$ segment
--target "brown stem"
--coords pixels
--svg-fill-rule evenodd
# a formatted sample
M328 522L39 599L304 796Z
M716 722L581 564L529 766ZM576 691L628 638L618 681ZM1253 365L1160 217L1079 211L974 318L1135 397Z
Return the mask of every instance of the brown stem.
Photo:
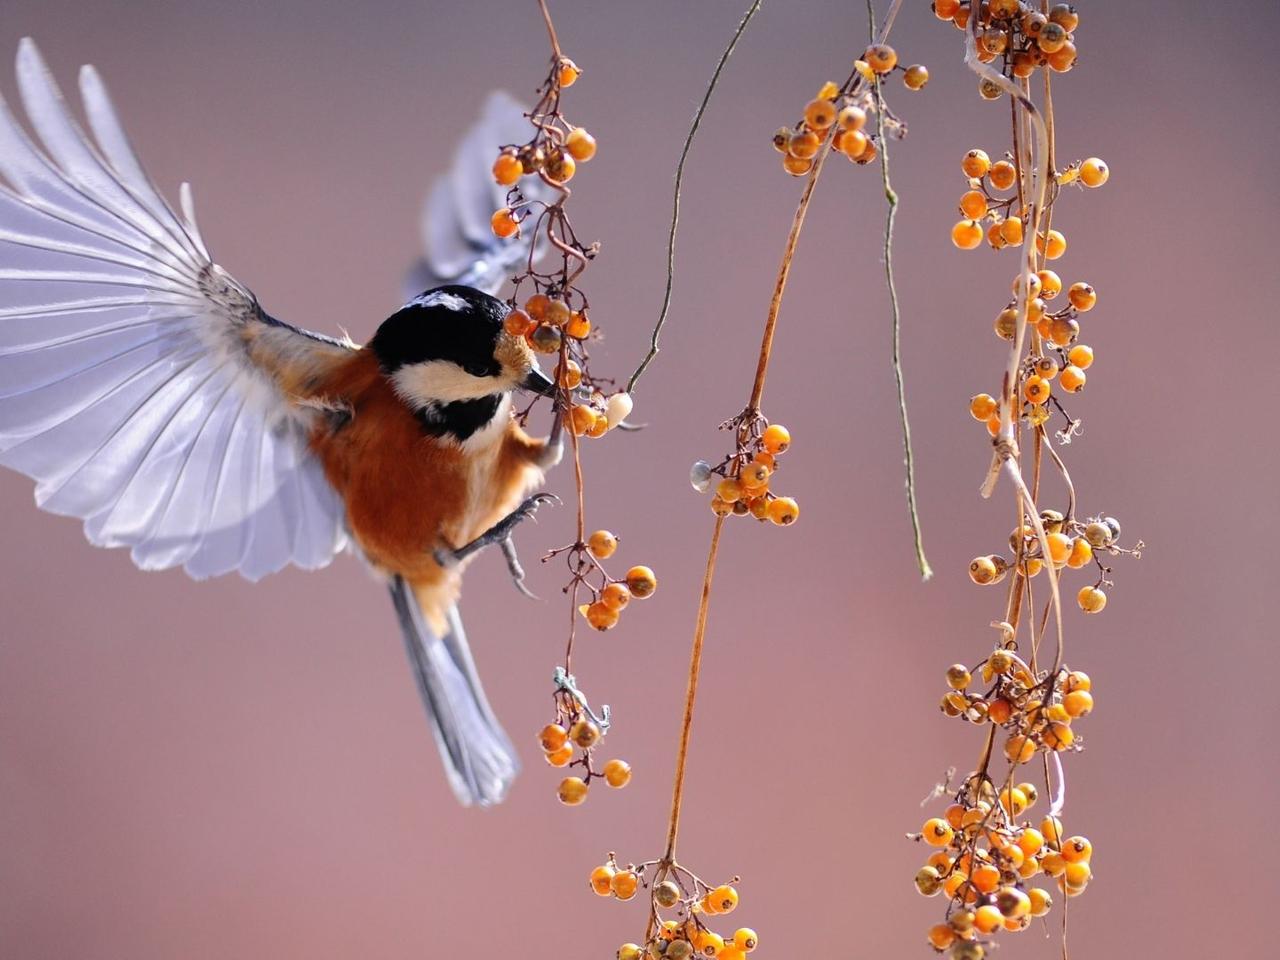
M556 31L547 6L546 0L538 0L540 9L545 23L554 56L557 61L563 58Z
M692 647L683 718L677 757L672 799L665 851L660 862L670 864L674 859L679 826L688 751L699 677L713 579L724 517L717 515L713 531L703 581Z
M747 410L752 413L759 411L776 328L779 310L800 234L812 195L829 150L824 143L810 172L790 229L766 321L755 378Z

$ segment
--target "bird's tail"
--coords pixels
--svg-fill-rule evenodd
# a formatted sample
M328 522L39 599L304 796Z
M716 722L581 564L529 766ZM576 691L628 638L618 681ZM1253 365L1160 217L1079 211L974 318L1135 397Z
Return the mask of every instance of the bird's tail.
M510 741L491 710L480 683L456 606L449 609L445 631L434 630L424 617L411 586L401 577L393 578L390 589L415 679L453 790L462 804L488 806L502 801L520 766Z

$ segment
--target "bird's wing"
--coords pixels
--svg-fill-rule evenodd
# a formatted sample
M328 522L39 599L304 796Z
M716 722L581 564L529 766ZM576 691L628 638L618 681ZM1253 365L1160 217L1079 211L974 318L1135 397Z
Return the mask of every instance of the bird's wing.
M494 295L516 266L528 258L532 232L527 230L523 236L503 240L494 235L489 222L494 211L506 205L508 189L495 183L490 172L499 146L524 143L532 136L524 106L503 91L494 91L487 97L480 117L459 143L449 173L437 179L424 205L421 228L425 254L411 270L406 281L407 297L412 298L424 290L444 284L465 284ZM519 187L526 199L547 202L554 191L535 177L526 177Z
M143 171L94 68L83 67L79 83L92 139L79 128L32 40L20 44L16 75L26 115L41 144L33 143L0 98L0 191L0 462L37 480L36 502L47 511L84 518L86 535L96 546L131 547L133 561L144 570L182 566L197 579L237 571L252 580L292 563L307 569L325 566L347 543L343 506L307 446L307 424L315 412L296 402L295 388L349 357L352 346L289 327L265 315L250 292L212 262L198 231L187 184L181 190L182 217L177 216Z

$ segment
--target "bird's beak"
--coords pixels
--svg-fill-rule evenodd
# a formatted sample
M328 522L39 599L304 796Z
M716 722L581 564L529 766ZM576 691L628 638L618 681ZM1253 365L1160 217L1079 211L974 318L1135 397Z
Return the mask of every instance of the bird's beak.
M522 389L544 396L553 396L556 391L555 383L542 372L538 367L534 365L521 383Z

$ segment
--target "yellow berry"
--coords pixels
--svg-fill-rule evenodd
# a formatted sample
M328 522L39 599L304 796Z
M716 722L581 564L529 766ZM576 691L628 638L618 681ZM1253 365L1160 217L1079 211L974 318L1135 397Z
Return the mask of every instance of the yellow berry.
M1083 537L1077 537L1072 540L1072 548L1066 564L1073 569L1078 569L1084 567L1092 560L1093 550L1087 539Z
M1107 602L1107 595L1099 587L1087 586L1081 589L1077 595L1078 606L1086 613L1097 613L1103 610Z
M572 179L576 171L576 162L571 154L563 152L558 152L547 158L543 169L547 178L557 183L565 183Z
M962 195L959 206L964 216L972 220L980 220L988 213L986 196L981 191L971 190Z
M733 940L735 946L744 953L748 953L754 950L758 944L758 938L756 932L749 928L740 928L734 933Z
M1086 716L1091 712L1093 705L1093 698L1090 692L1082 690L1077 690L1065 695L1062 705L1070 717L1075 718Z
M1051 229L1048 233L1047 239L1042 235L1037 236L1037 248L1049 261L1058 259L1066 252L1067 244L1065 236L1061 231Z
M1080 166L1080 179L1088 187L1098 187L1106 183L1109 178L1109 166L1099 158L1093 157L1082 162Z
M1085 386L1086 380L1086 374L1078 367L1072 364L1064 368L1060 379L1060 383L1065 390L1072 393L1077 392Z
M1051 383L1038 376L1033 375L1026 380L1023 389L1024 398L1029 402L1035 404L1045 404L1049 398L1051 391Z
M569 739L584 749L590 748L599 740L602 734L600 729L594 722L584 719L580 719L571 726L568 732Z
M928 69L923 64L915 64L906 68L903 79L906 87L911 90L916 91L920 90L927 84L929 77Z
M885 74L891 71L897 63L897 53L892 47L886 44L876 44L867 48L862 58L877 74Z
M841 130L850 131L862 130L868 116L862 108L851 105L843 108L837 116L837 125Z
M1001 160L991 165L988 175L988 179L994 189L1001 190L1006 190L1013 187L1017 178L1017 168L1009 160Z
M606 584L600 595L600 602L618 613L631 601L631 594L629 589L624 583L614 582Z
M632 943L626 943L621 946L617 952L617 960L641 960L642 954L642 950L639 945Z
M718 914L728 914L735 909L739 901L739 896L735 888L730 885L721 885L716 888L708 895Z
M1083 371L1092 365L1094 358L1093 350L1089 346L1082 344L1076 344L1071 350L1068 355L1069 362Z
M983 393L971 397L969 410L974 420L985 421L998 412L998 403L993 396Z
M825 130L832 126L836 118L836 112L835 105L828 99L819 98L811 101L806 105L804 112L805 123L815 130Z
M586 338L590 333L591 329L591 322L583 313L574 311L571 315L570 319L565 325L564 330L565 334L575 339L582 340Z

